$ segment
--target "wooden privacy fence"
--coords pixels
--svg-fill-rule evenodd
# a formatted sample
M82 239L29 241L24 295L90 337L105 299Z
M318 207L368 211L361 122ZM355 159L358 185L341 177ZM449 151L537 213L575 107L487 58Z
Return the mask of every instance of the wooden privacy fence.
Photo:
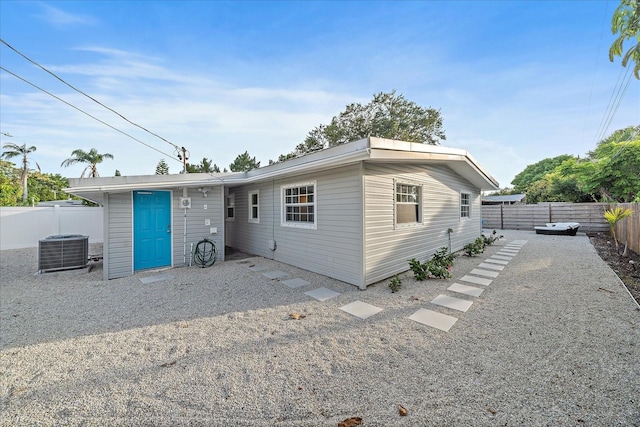
M609 209L609 204L603 203L583 203L579 204L569 203L544 203L546 204L516 205L482 205L482 215L484 228L527 230L534 230L534 226L542 226L550 222L580 222L580 232L604 232L609 231L609 226L603 215L604 210Z
M616 234L620 243L627 242L629 249L639 254L640 254L640 203L620 203L622 204L611 205L615 207L618 206L624 208L628 208L634 211L632 215L619 221L616 225Z
M482 205L483 229L493 229L534 230L534 226L541 226L549 222L580 222L580 232L609 232L610 228L603 215L604 211L610 208L618 206L631 209L634 214L618 222L616 226L616 233L620 242L627 242L629 249L640 254L640 203L617 204L599 203L544 203L546 204L516 205Z

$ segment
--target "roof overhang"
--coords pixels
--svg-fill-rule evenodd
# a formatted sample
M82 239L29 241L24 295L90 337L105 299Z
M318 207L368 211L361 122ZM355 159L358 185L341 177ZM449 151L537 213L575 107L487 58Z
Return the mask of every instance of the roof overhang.
M113 193L147 189L186 188L209 187L218 185L233 186L285 178L289 176L316 172L359 162L367 162L421 164L440 164L445 165L481 190L498 190L498 182L479 165L466 150L425 144L391 140L371 137L323 150L247 172L182 174L166 175L153 175L83 178L69 178L70 187L66 192L100 204L103 203L105 193Z
M370 161L391 163L426 164L441 164L445 165L483 191L499 189L499 184L466 150L440 146L376 138L370 138Z

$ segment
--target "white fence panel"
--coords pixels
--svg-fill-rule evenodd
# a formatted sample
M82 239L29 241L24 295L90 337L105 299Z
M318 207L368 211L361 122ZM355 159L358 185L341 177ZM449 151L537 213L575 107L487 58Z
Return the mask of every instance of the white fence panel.
M89 243L103 243L103 207L65 207L55 206L53 207L0 207L0 250L33 247L38 247L39 240L52 235L69 234L79 234L89 236Z

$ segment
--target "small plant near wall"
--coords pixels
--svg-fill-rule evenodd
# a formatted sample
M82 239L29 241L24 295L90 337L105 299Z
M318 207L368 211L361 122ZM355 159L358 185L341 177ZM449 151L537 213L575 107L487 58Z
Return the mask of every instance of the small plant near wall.
M414 278L419 281L424 281L427 277L427 272L425 268L423 266L417 259L413 258L409 261L409 263L410 267L414 274Z
M456 255L448 252L448 248L443 247L434 253L431 259L422 264L414 258L409 261L410 267L414 274L415 280L422 281L428 278L450 278L454 260Z
M494 231L488 236L482 236L484 240L484 245L485 247L491 245L495 242L505 236L501 235L498 236L496 230L492 230Z
M482 235L473 242L466 244L463 248L464 254L470 257L477 255L484 252L485 244L485 239Z
M389 285L388 285L392 293L399 291L402 285L402 281L400 277L396 274L391 279Z

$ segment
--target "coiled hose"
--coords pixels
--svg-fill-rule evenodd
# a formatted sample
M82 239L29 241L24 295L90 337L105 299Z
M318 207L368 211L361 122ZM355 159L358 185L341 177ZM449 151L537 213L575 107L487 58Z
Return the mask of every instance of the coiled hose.
M197 243L195 249L193 256L194 264L202 268L208 267L214 264L216 260L217 255L215 243L210 240L205 238Z

